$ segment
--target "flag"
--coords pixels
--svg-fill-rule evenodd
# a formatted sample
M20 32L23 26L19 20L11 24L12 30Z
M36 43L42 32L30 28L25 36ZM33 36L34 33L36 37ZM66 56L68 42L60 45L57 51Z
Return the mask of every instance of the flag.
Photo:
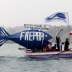
M68 22L69 24L68 13L62 12L56 12L58 13L54 13L47 17L46 20L47 22L55 20L61 20L65 22Z

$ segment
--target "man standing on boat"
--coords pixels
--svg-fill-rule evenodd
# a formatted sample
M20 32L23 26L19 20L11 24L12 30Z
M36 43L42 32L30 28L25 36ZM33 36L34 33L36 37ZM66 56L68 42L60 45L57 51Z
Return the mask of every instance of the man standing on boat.
M70 50L69 49L69 40L70 39L66 38L64 49L66 51Z
M56 36L56 46L58 51L60 51L61 46L60 43L61 45L61 40L59 36Z

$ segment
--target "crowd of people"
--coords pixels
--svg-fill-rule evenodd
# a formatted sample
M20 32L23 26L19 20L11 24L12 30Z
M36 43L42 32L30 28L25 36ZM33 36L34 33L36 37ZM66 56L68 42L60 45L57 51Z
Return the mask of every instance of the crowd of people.
M61 40L59 36L56 36L56 45L59 51L63 49L61 48L64 48L64 51L68 51L69 49L69 40L70 39L66 38L65 42L61 42Z
M66 38L65 42L61 42L61 40L60 36L56 36L56 40L54 45L53 47L51 42L44 48L43 49L44 52L53 51L69 51L69 46L70 42L69 44L69 38Z

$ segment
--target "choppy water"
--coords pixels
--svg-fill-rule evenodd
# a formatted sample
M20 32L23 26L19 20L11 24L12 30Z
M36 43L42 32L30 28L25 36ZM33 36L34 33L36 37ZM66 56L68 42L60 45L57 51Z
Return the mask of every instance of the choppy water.
M0 72L72 72L72 59L67 59L65 60L66 59L52 60L48 60L40 61L29 59L27 59L23 57L0 57Z
M72 59L65 59L51 60L53 59L49 60L43 60L41 61L40 59L40 61L32 59L26 58L24 57L24 53L23 53L20 51L18 49L19 46L16 44L3 44L5 45L1 47L0 50L0 72L72 72Z

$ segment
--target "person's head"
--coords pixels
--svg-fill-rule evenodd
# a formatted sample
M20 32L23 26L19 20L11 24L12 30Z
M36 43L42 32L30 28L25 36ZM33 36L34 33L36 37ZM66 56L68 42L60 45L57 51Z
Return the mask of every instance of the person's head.
M56 38L60 38L59 34L58 36L57 34Z
M66 38L67 41L70 39Z

